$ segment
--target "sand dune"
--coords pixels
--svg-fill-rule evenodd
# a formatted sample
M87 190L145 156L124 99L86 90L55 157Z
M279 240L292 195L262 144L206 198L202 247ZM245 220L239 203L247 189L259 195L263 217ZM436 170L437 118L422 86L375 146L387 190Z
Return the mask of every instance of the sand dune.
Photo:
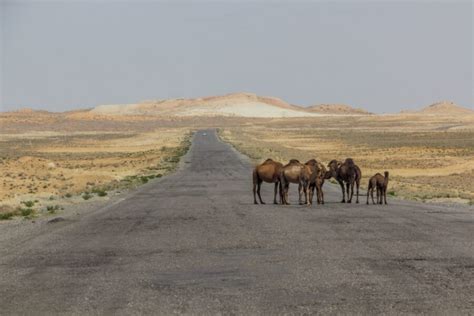
M450 101L442 101L430 105L421 109L417 111L401 111L401 113L419 114L428 115L445 115L449 116L454 115L474 115L474 110L460 106Z
M320 116L321 114L309 112L304 108L288 104L283 100L271 97L261 97L254 94L244 93L237 93L221 96L192 99L177 99L153 101L147 101L137 104L115 105L104 105L98 106L90 112L94 114L107 115L159 115L182 116L225 116L248 117L311 117Z

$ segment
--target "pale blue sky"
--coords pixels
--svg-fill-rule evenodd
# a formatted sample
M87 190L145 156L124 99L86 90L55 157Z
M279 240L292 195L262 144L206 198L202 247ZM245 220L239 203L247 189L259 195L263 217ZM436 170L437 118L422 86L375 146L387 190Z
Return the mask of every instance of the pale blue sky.
M376 112L396 112L403 108L418 108L440 100L452 100L467 107L473 107L473 10L471 1L459 2L401 1L365 2L360 1L316 2L274 1L270 2L204 1L185 2L131 1L0 1L1 53L0 110L5 111L25 107L57 111L90 107L100 104L132 103L148 99L207 96L243 91L278 97L291 103L305 106L322 103L346 103Z

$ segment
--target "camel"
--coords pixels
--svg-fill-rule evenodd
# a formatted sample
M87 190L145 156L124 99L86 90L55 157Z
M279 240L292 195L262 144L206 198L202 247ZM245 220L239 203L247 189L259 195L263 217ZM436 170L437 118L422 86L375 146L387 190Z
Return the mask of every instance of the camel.
M313 159L311 159L305 163L305 168L307 168L310 174L310 178L308 183L309 185L309 204L312 204L314 194L314 190L316 189L317 199L317 204L324 204L324 195L322 190L322 186L327 172L325 166Z
M305 197L305 204L309 205L308 194L308 186L310 175L311 175L309 169L307 168L296 159L292 159L281 169L280 182L280 192L281 196L282 204L289 205L288 198L289 183L298 183L299 199L299 203L302 204L302 195L304 191Z
M258 194L259 199L261 204L265 204L262 199L260 194L261 186L262 182L273 183L275 184L274 191L274 204L278 204L276 197L278 192L278 188L280 181L280 173L283 166L280 162L273 161L272 159L267 159L260 165L256 166L253 172L253 188L254 204L257 204L256 194Z
M382 204L382 198L384 199L384 203L387 204L386 196L386 192L388 184L389 178L389 172L385 171L383 176L379 173L378 173L371 177L368 184L367 197L367 204L369 204L369 191L371 196L372 202L372 204L375 204L374 199L373 192L375 188L376 190L377 200L377 204Z
M348 158L342 163L336 160L332 160L328 165L329 173L327 173L325 178L329 177L333 177L337 180L341 187L343 197L341 203L345 203L346 201L345 197L344 182L346 183L347 197L348 198L347 203L351 203L354 191L354 182L356 185L356 203L359 203L359 191L361 176L362 176L360 168L354 163L353 159Z

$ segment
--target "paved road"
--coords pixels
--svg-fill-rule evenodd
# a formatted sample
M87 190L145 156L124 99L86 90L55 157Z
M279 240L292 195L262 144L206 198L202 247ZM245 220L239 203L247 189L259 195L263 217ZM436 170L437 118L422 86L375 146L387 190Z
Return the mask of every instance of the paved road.
M473 210L466 208L456 208L392 201L389 206L346 205L338 203L340 196L337 188L326 187L328 203L322 207L251 205L251 164L227 145L219 142L213 131L208 131L206 136L198 133L180 171L162 180L145 186L117 203L80 218L52 224L37 234L0 247L0 314L168 314L175 313L198 314L236 314L372 313L474 313L474 285ZM272 186L268 184L263 195L270 203ZM294 190L290 200L295 201Z

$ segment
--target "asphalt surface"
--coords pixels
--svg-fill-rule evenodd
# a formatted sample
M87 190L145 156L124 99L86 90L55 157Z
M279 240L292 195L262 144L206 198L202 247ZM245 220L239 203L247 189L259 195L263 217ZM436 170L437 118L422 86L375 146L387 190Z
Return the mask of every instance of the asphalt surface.
M207 137L201 132L196 134L190 152L184 157L181 169L173 175L149 184L106 207L95 210L79 219L69 219L48 224L34 233L0 246L0 314L123 314L292 314L315 313L376 314L383 313L474 314L474 213L472 208L435 205L389 200L390 206L341 204L339 187L325 185L327 205L300 206L254 205L251 190L251 163L226 144L220 142L213 131L207 131ZM263 199L272 202L272 184L264 184ZM294 187L290 193L290 202L296 202L296 191Z

